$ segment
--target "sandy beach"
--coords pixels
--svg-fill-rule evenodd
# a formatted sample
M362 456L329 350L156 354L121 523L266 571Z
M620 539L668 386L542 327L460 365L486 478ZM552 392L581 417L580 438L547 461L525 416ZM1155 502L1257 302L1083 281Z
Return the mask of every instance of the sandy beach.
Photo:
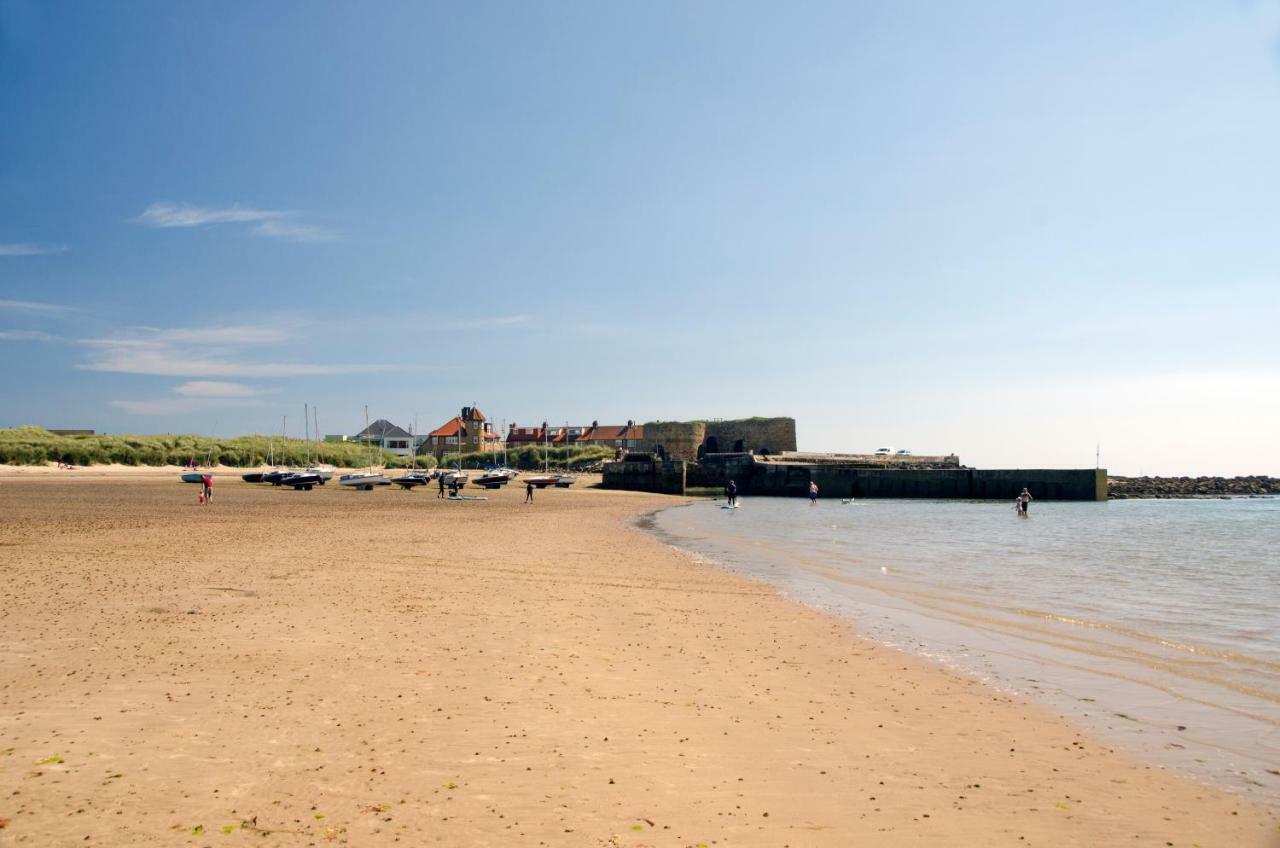
M848 625L786 600L769 588L692 561L637 528L637 517L680 500L590 489L541 491L525 506L523 487L490 493L484 502L448 502L427 491L279 490L220 475L211 506L172 474L36 471L0 476L0 846L141 845L780 846L917 845L1276 846L1280 838L1274 813L1135 761L1087 738L1059 717L854 636Z

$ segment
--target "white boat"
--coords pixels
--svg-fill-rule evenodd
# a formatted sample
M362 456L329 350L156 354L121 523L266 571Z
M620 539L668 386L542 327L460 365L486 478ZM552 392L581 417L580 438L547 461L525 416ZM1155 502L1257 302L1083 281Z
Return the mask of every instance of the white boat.
M562 474L557 476L554 486L561 488L569 488L576 480L576 476L572 474Z
M370 490L375 486L390 485L390 480L382 473L367 471L339 476L339 484L366 491Z
M400 486L406 490L411 490L414 486L425 485L430 482L431 478L429 473L417 471L412 471L397 477L391 478L390 482Z
M376 486L391 485L391 481L382 473L373 471L372 464L373 460L372 447L370 445L370 464L367 471L361 472L356 472L339 477L339 484L361 490L367 491L371 490ZM368 411L366 405L364 415L366 427L368 430Z
M320 486L332 479L336 469L326 465L321 464L308 467L302 470L306 473L317 476L320 480Z
M444 471L441 475L447 487L456 483L458 488L462 488L467 484L469 477L466 473L460 470L454 470L452 471Z
M554 474L543 474L524 478L527 484L532 484L535 488L542 489L548 486L556 485L560 479L560 475Z

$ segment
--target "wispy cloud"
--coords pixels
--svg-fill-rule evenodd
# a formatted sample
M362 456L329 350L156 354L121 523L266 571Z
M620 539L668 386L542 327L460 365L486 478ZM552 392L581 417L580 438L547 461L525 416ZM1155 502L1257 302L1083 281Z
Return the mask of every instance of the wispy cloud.
M62 340L58 337L42 331L30 330L0 330L0 341L22 341L53 342Z
M298 214L289 211L242 206L237 204L227 207L205 207L187 203L157 202L148 206L134 221L155 228L189 228L222 224L249 224L248 232L256 236L302 242L314 242L334 239L336 234L326 228L298 221Z
M533 321L534 317L529 315L519 314L520 315L499 316L459 321L452 324L453 328L467 330L494 329L509 328L527 324Z
M240 399L224 399L179 397L148 400L111 400L111 405L136 415L172 415L187 414L218 408L251 406L258 405L256 401Z
M273 390L254 387L241 383L214 381L188 381L172 388L172 392L179 396L145 400L112 400L111 405L136 415L166 415L185 414L213 409L257 406L261 404L260 396L272 394Z
M63 253L68 251L69 247L64 244L36 243L0 243L0 257L35 256Z
M276 220L287 217L284 211L245 207L235 204L229 207L218 208L202 207L184 203L157 202L148 206L135 220L148 226L160 228L185 228L202 226L211 224L242 223Z
M174 388L174 392L185 397L218 398L247 398L271 394L272 390L255 387L241 383L214 381L189 381Z
M150 344L162 344L179 343L205 345L255 345L278 344L289 340L293 335L280 326L268 325L225 325L218 327L184 328L165 329L144 327L135 329L135 335L128 341ZM115 339L87 340L91 343L116 344L123 340Z
M395 369L393 365L259 361L251 359L246 348L288 342L292 336L286 331L272 325L236 325L205 328L138 328L114 337L82 339L81 343L90 351L86 362L76 366L82 370L191 378L273 378L371 373Z
M270 220L262 223L252 229L252 235L286 240L306 242L333 240L337 236L330 230L318 226L299 224L277 220Z
M224 355L211 354L185 347L158 345L138 346L127 344L113 346L99 344L87 361L76 366L82 370L181 377L272 378L370 373L390 370L398 366L374 364L328 364L289 362L246 362Z
M0 310L52 315L57 314L66 314L80 311L78 308L64 305L29 301L0 299Z

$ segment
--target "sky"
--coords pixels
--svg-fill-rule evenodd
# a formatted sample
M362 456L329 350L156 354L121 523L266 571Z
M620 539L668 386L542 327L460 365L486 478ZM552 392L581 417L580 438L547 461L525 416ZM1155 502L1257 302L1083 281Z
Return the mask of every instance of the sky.
M498 424L795 416L801 449L859 452L885 446L958 455L973 467L1093 467L1096 455L1114 474L1280 474L1280 1L687 3L56 3L0 0L0 426L32 424L113 432L279 432L302 436L303 403L317 407L323 433L356 433L368 415L427 431L473 403Z

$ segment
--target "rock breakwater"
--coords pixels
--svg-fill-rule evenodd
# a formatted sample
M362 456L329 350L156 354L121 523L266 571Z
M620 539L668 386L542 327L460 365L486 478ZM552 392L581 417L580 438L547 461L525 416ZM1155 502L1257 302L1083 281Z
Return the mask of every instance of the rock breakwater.
M1126 477L1110 476L1108 482L1108 498L1113 499L1148 498L1238 497L1280 495L1280 478L1258 475L1241 477Z

